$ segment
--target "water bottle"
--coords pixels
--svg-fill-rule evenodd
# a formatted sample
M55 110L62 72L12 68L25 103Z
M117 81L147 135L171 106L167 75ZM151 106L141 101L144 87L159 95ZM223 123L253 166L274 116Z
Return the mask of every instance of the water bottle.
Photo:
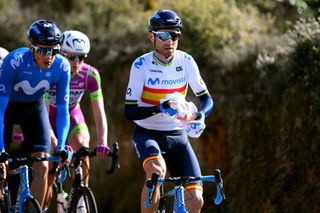
M68 194L63 190L59 193L58 192L57 201L57 213L64 213L66 209L67 205L67 198Z

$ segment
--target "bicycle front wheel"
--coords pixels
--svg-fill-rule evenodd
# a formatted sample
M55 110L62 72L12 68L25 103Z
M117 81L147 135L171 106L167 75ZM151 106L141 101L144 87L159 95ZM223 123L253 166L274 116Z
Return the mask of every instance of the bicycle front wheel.
M75 194L74 201L70 207L72 208L71 211L67 211L70 212L76 212L96 213L98 212L97 207L96 201L94 196L90 188L85 186L78 188L76 193Z
M27 198L24 200L23 207L23 212L26 213L41 213L41 209L39 204L37 200L34 198Z

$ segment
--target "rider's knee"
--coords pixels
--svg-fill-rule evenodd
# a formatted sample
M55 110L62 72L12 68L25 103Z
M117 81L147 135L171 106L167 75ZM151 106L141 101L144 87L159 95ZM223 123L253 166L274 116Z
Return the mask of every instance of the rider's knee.
M161 176L159 177L164 177L166 173L166 168L165 164L162 159L156 159L152 160L149 160L144 163L144 166L143 166L146 173L147 177L152 177L150 176L154 173L157 173Z
M90 136L88 134L81 132L76 134L71 137L71 141L69 141L72 146L77 150L82 147L89 147Z
M42 161L40 162L34 163L33 168L36 173L43 175L48 173L49 169L48 163L44 161Z

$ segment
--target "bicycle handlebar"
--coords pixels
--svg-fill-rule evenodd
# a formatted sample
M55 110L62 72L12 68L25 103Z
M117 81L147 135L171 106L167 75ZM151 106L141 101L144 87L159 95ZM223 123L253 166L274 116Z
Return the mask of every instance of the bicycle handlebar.
M43 161L47 161L54 162L56 168L58 167L58 163L62 161L61 160L58 156L42 157L26 157L14 158L9 156L9 154L2 154L1 157L0 162L2 162L9 161L7 162L12 163L16 162L22 165L24 165L36 162ZM59 172L60 174L58 179L60 183L64 182L68 172L67 168L69 167L65 166L63 168L59 168Z
M152 177L146 180L147 198L144 204L144 208L148 208L151 203L152 205L152 202L155 190L157 184L162 183L169 182L177 184L179 186L184 185L192 181L198 181L215 182L216 184L216 196L214 200L214 204L217 205L221 204L222 201L226 199L225 192L224 194L223 187L223 182L220 169L216 169L214 172L214 175L196 177L188 176L176 177L160 178L158 173L152 173Z
M119 161L119 146L117 142L115 142L114 144L113 142L113 147L112 151L109 152L107 156L112 158L112 161L110 169L108 170L107 171L108 174L112 174L116 168L120 168ZM83 157L90 156L88 157L96 156L96 150L90 150L89 148L83 147L77 151L73 153L73 156L77 159L81 159L79 158Z

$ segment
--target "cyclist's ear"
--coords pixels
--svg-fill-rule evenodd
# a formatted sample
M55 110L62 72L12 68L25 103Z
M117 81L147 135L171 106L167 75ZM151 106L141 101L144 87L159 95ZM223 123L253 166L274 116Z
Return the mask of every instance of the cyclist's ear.
M28 47L32 53L33 48L31 44L32 43L28 43Z
M154 38L155 40L154 36L155 35L151 32L148 32L148 37L151 42L154 43Z

